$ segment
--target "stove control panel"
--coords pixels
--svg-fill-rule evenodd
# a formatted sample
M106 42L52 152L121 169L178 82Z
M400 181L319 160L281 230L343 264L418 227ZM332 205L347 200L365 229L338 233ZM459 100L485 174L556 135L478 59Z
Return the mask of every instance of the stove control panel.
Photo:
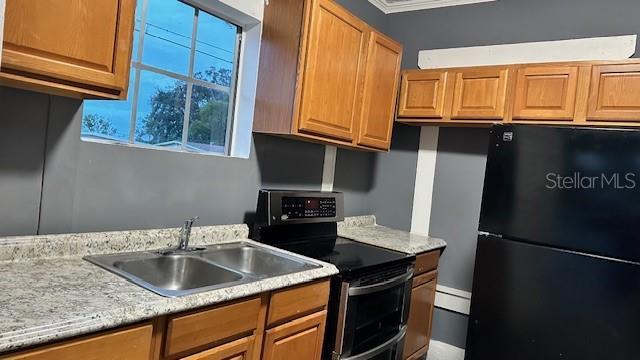
M270 190L264 189L259 191L258 203L256 211L256 218L255 227L260 227L285 224L333 223L344 220L344 197L342 193L330 191L306 191L284 190Z
M296 219L319 218L332 218L336 217L336 198L330 197L291 197L283 196L281 202L282 206L281 213L281 220Z

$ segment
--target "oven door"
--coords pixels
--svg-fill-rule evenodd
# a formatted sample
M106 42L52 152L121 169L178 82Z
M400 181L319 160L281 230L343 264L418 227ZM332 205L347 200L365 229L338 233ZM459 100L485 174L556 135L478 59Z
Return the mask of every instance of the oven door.
M342 325L338 332L336 351L340 355L340 359L358 360L373 359L400 359L404 342L404 337L408 315L413 268L409 266L404 273L387 278L365 285L360 285L356 282L343 284L343 294L340 309Z

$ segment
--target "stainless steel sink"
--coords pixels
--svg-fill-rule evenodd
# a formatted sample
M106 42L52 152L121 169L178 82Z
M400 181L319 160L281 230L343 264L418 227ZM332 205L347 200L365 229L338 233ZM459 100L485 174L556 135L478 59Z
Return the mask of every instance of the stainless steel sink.
M163 296L172 297L182 296L251 282L270 277L288 274L320 267L320 265L274 250L245 242L236 242L227 244L207 246L188 251L148 251L114 254L86 256L85 259L140 286Z
M301 271L313 268L318 266L288 256L283 253L277 254L266 249L261 249L247 244L242 246L220 247L214 251L204 251L199 255L203 258L220 265L240 271L244 273L259 276L265 274L273 276Z

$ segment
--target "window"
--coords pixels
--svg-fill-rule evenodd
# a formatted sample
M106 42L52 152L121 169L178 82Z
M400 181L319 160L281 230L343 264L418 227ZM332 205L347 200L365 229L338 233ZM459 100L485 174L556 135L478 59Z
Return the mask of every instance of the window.
M138 0L129 89L127 100L86 100L84 105L81 135L84 140L134 144L159 148L206 153L229 154L234 113L234 102L242 29L238 26L186 3L175 0Z

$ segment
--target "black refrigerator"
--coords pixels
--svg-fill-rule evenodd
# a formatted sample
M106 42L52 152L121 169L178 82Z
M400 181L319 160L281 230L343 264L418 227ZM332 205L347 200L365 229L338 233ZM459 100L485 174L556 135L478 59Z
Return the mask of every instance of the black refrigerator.
M470 360L623 360L640 359L640 130L500 125L491 129L481 212L465 359Z

